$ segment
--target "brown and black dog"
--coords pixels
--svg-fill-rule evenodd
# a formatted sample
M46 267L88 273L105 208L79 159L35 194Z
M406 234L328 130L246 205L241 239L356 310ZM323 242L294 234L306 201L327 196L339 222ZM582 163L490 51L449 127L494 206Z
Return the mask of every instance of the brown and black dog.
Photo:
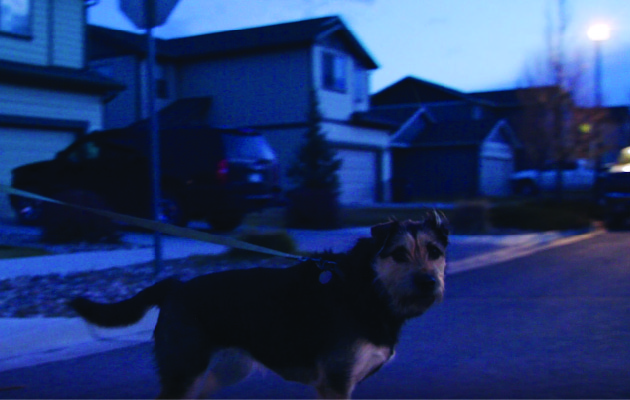
M312 385L322 398L348 398L356 384L375 372L393 356L401 328L407 319L421 315L444 295L445 253L448 241L448 230L444 216L432 210L422 221L393 221L372 227L370 238L359 239L353 249L343 254L324 254L319 256L336 263L335 276L326 284L320 283L321 270L315 261L305 261L286 269L259 268L208 274L183 282L173 279L164 280L140 292L130 299L110 304L101 304L82 298L75 299L69 304L88 322L101 326L122 326L136 323L151 306L159 306L160 312L154 334L156 363L161 381L163 398L197 397L244 378L257 362L286 379Z

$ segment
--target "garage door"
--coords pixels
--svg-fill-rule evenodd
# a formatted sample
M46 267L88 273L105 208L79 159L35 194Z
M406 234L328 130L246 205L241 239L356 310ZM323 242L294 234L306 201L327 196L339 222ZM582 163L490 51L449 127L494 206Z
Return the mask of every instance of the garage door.
M339 174L341 186L341 192L340 201L342 204L363 203L370 203L374 202L376 198L377 176L377 155L374 151L352 150L338 150L338 155L343 161Z
M11 178L11 170L17 166L25 164L48 159L52 159L58 151L68 146L75 138L75 134L69 132L65 132L34 130L11 128L0 128L0 184L9 186ZM0 216L4 217L12 215L8 204L7 195L0 195Z
M496 196L500 197L510 195L511 191L510 181L510 177L513 171L513 154L511 148L507 145L499 143L491 143L484 146L481 153L480 168L480 194L488 196Z

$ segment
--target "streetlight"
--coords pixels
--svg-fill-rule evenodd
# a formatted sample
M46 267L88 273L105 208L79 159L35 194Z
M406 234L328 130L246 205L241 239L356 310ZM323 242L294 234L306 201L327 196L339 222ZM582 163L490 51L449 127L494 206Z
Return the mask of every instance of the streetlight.
M601 43L609 39L610 37L610 27L606 24L600 23L591 26L587 32L588 37L593 41L595 48L595 103L596 107L601 107L602 103L602 66Z
M602 43L610 38L610 28L607 24L599 23L591 26L587 32L588 37L593 41L595 49L595 78L594 76L595 105L596 109L602 108L602 58L601 49ZM595 183L593 186L593 191L595 198L599 197L599 193L601 189L601 183L598 177L599 172L602 166L603 135L599 126L599 121L594 121L595 128L596 142L595 167Z

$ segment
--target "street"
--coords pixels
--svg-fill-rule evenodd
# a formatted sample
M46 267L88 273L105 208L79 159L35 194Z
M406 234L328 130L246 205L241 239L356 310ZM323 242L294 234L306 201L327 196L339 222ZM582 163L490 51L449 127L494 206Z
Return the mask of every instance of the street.
M532 255L493 266L449 276L446 283L446 300L423 316L410 322L404 329L396 356L390 364L358 386L354 398L629 398L630 392L630 232L604 233L576 243L541 251ZM159 392L158 380L153 369L151 344L147 343L125 349L0 373L0 388L19 387L13 390L0 391L0 398L154 398ZM246 381L217 393L216 398L307 398L316 395L309 387L286 382L269 372L257 372Z

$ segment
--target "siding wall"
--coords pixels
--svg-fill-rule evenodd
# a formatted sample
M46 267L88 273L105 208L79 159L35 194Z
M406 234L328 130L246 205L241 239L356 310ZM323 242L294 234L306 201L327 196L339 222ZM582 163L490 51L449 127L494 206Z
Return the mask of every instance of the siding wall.
M179 72L179 85L178 92L181 97L212 96L213 101L211 115L212 123L221 126L233 127L272 124L288 124L305 121L308 108L309 74L310 72L308 50L287 50L280 53L272 53L202 62L182 66Z
M89 123L89 131L101 129L103 125L100 98L97 96L77 93L59 92L49 90L9 85L0 85L0 112L6 115L84 121Z
M313 77L314 86L318 91L321 111L323 116L327 118L343 120L349 120L354 112L363 111L367 111L369 107L369 72L354 60L350 55L339 49L320 45L317 45L312 47L313 67ZM323 54L326 52L332 52L346 58L345 68L347 89L345 92L323 89ZM357 101L356 91L358 87L357 83L357 79L361 79L366 92L361 101ZM361 78L356 78L357 73Z
M105 59L91 62L89 66L100 73L126 85L126 89L116 95L117 96L105 105L105 124L104 128L108 129L124 127L142 118L140 99L140 87L138 63L134 56L124 56Z
M32 0L31 18L32 37L26 38L8 35L0 34L0 58L10 61L29 64L57 66L73 68L84 68L84 17L83 0Z

